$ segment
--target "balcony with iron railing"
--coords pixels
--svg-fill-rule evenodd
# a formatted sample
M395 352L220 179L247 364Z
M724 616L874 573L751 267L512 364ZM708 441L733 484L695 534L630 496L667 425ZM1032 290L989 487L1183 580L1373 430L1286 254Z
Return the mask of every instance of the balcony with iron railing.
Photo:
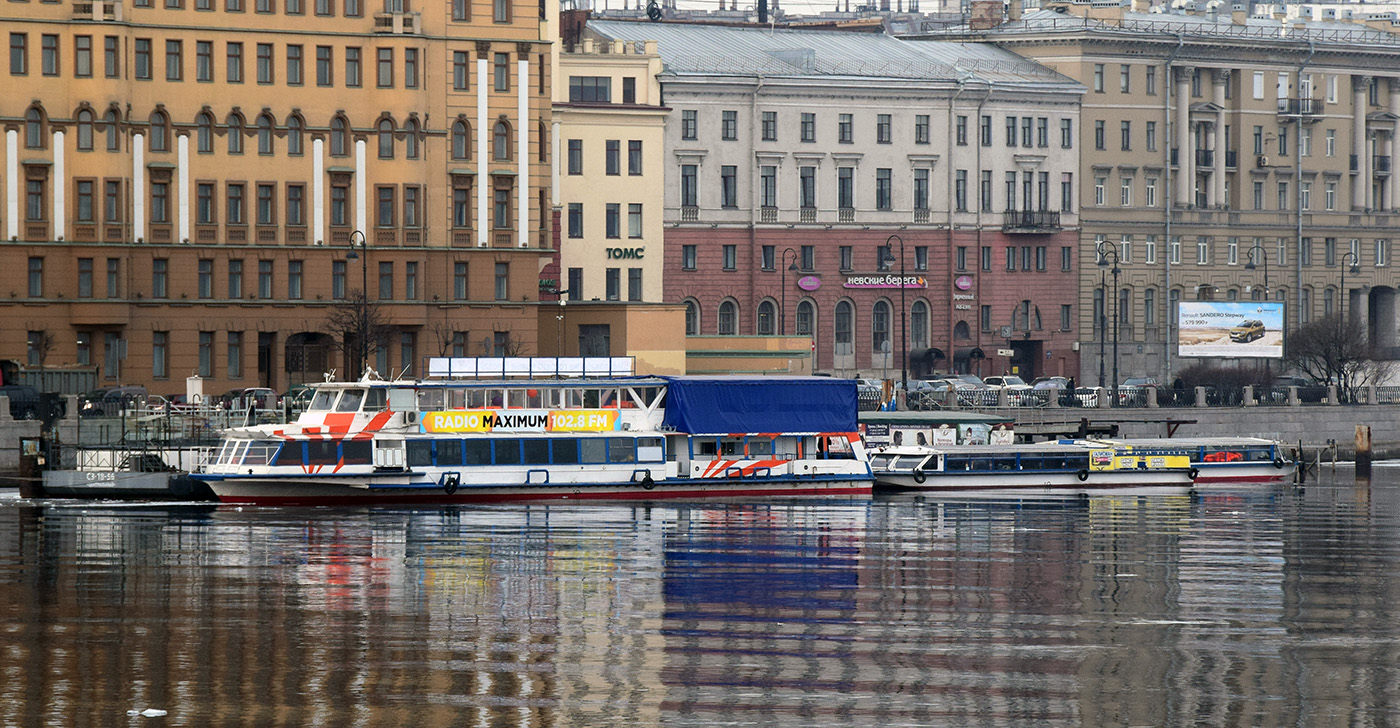
M1376 174L1389 174L1391 171L1391 157L1388 155L1378 155L1374 157L1373 165L1373 169Z
M1061 229L1060 212L1043 210L1037 211L1029 211L1008 210L1003 213L1003 233L1044 233L1057 231Z
M1227 150L1225 153L1225 167L1232 169L1237 168L1238 164L1238 150Z
M1322 107L1321 99L1303 98L1282 98L1277 100L1278 115L1289 117L1312 118L1321 116Z
M1197 149L1195 152L1195 164L1201 168L1214 167L1214 150L1202 149Z
M421 13L415 12L383 12L374 14L374 21L373 32L388 34L411 34L418 35L422 33L421 26Z

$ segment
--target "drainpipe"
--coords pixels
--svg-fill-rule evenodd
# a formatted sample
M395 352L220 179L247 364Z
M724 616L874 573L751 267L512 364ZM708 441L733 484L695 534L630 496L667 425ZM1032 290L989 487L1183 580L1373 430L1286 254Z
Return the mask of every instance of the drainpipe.
M1303 230L1302 213L1303 189L1301 176L1303 148L1301 96L1299 93L1300 108L1295 109L1296 133L1295 176L1296 196L1295 213L1296 221L1295 244L1295 305L1297 326L1301 328L1303 295L1302 280L1303 275L1302 264L1302 234ZM1308 39L1309 53L1299 65L1295 82L1300 93L1302 88L1302 75L1315 54L1315 45L1313 39ZM1342 299L1346 299L1346 291L1341 291ZM1343 311L1346 304L1342 303Z
M1165 63L1165 80L1164 123L1168 142L1165 146L1165 176L1164 181L1165 237L1163 241L1164 285L1162 306L1165 312L1163 317L1164 343L1164 383L1170 386L1172 367L1171 348L1172 344L1171 335L1174 328L1173 313L1171 306L1171 255L1173 194L1174 185L1170 155L1171 151L1171 144L1175 139L1171 113L1172 95L1174 89L1173 64L1175 59L1184 48L1184 34L1177 32L1177 46L1168 57ZM1180 153L1187 153L1183 148Z

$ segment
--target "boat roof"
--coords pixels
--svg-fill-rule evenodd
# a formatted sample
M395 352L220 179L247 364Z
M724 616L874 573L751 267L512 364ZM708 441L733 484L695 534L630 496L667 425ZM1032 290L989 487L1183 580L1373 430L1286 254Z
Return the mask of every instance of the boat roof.
M1276 441L1264 438L1221 436L1217 437L1157 438L1094 438L1092 442L1139 447L1230 447L1269 446L1278 445Z
M1107 445L1098 445L1084 441L1070 441L1064 442L1049 441L1036 443L1020 443L1008 445L976 445L926 446L910 445L885 447L879 447L873 450L872 454L917 456L916 455L938 454L958 456L1008 456L1020 454L1038 454L1071 452L1082 454L1094 449L1107 449Z
M559 388L563 387L586 388L608 388L646 386L663 386L667 383L663 378L648 376L629 377L566 377L546 379L532 379L510 378L484 380L480 379L383 380L338 381L307 383L308 387L337 389L360 388L404 388L423 389L446 388L488 388L492 389L513 388Z
M946 410L932 410L928 411L865 411L858 413L858 421L863 424L884 424L914 426L928 426L972 424L1013 424L1015 419L999 415L991 415L973 412Z

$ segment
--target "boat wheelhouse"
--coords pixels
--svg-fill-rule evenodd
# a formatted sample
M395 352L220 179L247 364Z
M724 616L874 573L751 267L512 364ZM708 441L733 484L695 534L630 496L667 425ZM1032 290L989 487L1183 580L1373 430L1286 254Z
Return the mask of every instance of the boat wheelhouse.
M1115 439L1093 440L1106 446L1126 449L1142 455L1178 455L1187 457L1193 467L1200 471L1195 482L1199 485L1213 485L1286 482L1294 477L1297 466L1277 441L1250 437L1202 437L1198 438L1167 438Z
M194 477L206 482L221 501L243 503L472 502L580 499L731 498L757 496L853 496L869 494L872 479L856 427L856 389L854 381L815 377L583 377L485 380L450 378L409 381L365 380L317 384L308 408L293 424L234 428Z
M1028 444L936 447L916 446L890 447L874 450L870 456L872 472L879 488L976 497L1081 495L1105 491L1172 494L1190 492L1196 474L1184 456L1162 455L1142 456L1082 441L1071 440Z

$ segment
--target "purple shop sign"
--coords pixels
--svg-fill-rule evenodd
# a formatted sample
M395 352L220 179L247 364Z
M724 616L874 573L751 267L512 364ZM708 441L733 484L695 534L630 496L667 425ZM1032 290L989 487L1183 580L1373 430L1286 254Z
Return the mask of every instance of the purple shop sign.
M878 289L891 289L908 288L923 289L928 287L925 277L908 275L904 276L901 285L901 276L896 274L888 275L854 275L845 277L843 288Z
M801 277L797 281L797 285L801 290L808 291L815 291L821 287L821 280L818 276L809 275Z
M959 276L954 280L954 284L957 289L965 291L973 287L973 280L971 276L962 275L964 276Z

